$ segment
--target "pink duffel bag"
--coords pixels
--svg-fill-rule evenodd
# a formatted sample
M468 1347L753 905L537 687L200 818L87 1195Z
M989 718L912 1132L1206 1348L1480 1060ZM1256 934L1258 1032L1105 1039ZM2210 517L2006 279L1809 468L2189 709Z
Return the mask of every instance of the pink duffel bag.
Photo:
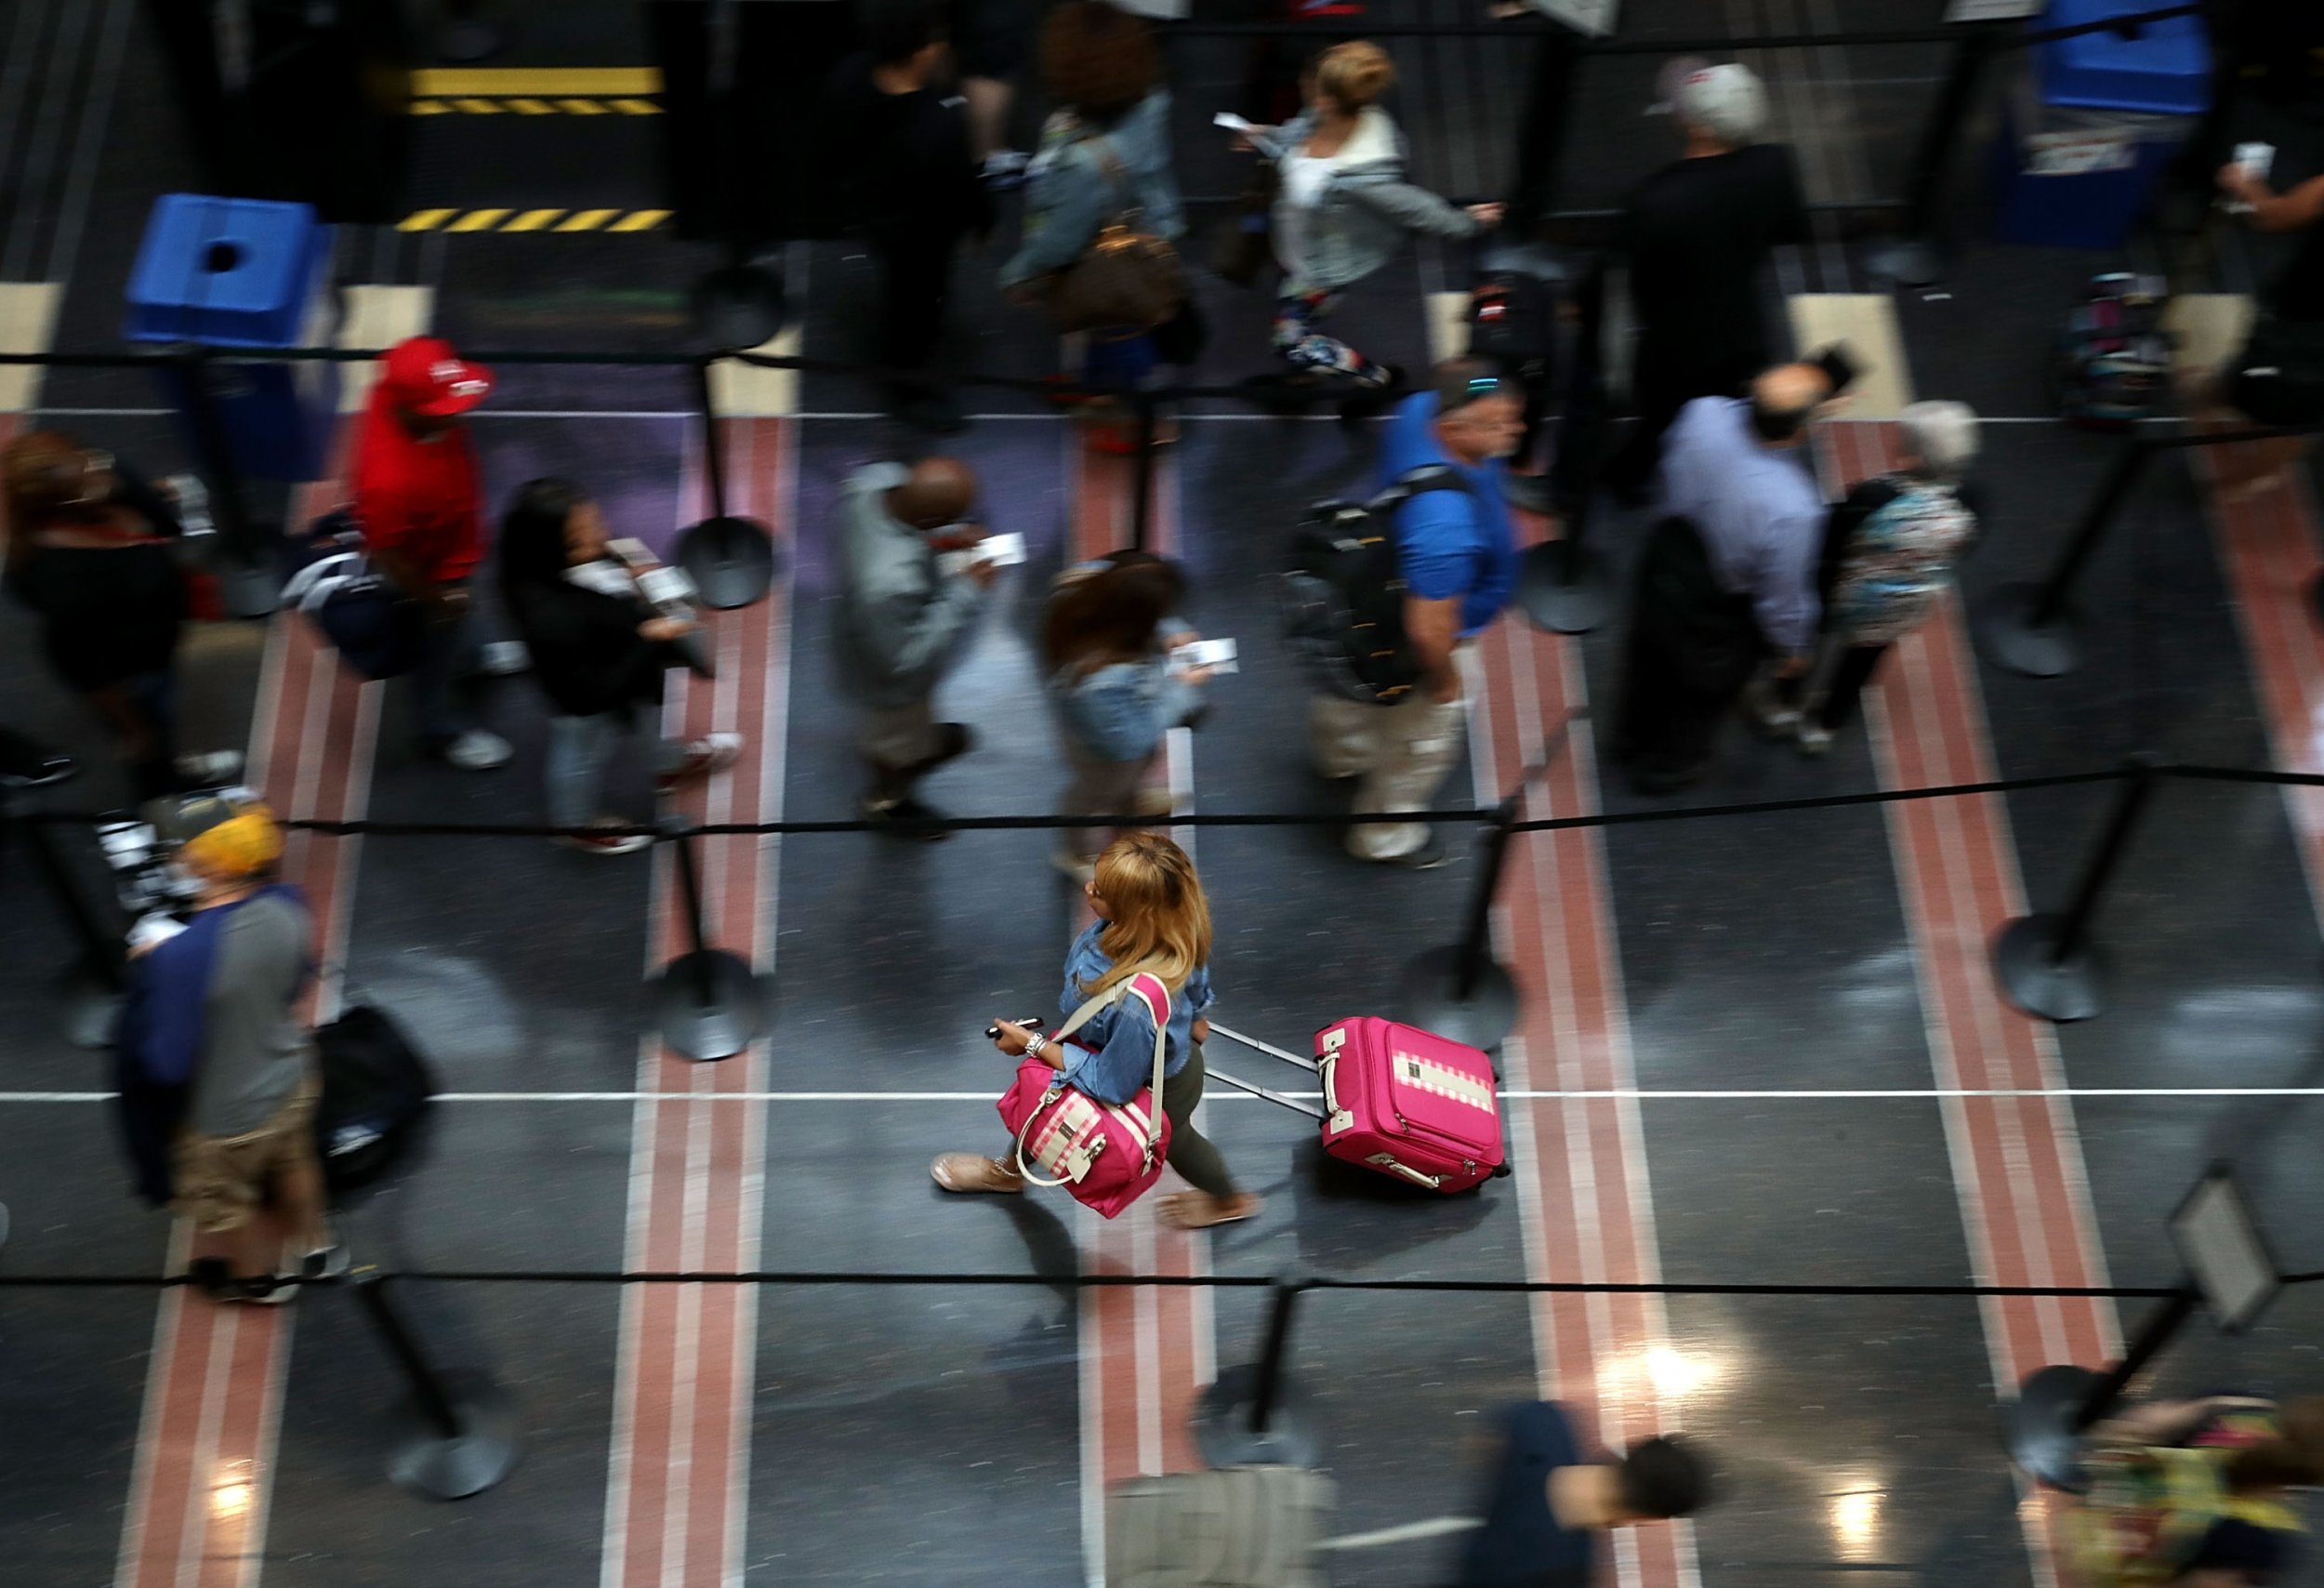
M1125 1105L1106 1104L1067 1086L1062 1071L1033 1056L1022 1061L1013 1086L997 1101L998 1113L1014 1135L1014 1166L1030 1184L1064 1187L1076 1199L1111 1220L1155 1184L1167 1158L1171 1127L1161 1106L1171 999L1159 979L1139 972L1084 1002L1051 1037L1064 1041L1101 1011L1133 996L1144 1001L1156 1030L1151 1083Z

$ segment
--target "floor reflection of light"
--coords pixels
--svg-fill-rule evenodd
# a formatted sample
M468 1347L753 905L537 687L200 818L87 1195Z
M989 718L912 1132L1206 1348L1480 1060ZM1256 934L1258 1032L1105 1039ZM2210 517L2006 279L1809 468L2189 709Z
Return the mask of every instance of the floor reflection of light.
M1839 1555L1846 1560L1867 1560L1876 1558L1884 1493L1876 1488L1859 1488L1833 1494L1828 1502L1829 1521Z
M1727 1377L1727 1364L1712 1353L1659 1343L1625 1355L1614 1363L1611 1375L1624 1387L1633 1391L1650 1389L1655 1396L1670 1401L1706 1394Z
M210 1490L210 1507L215 1520L221 1522L236 1521L247 1514L255 1497L254 1486L249 1479L246 1462L229 1462L220 1463Z

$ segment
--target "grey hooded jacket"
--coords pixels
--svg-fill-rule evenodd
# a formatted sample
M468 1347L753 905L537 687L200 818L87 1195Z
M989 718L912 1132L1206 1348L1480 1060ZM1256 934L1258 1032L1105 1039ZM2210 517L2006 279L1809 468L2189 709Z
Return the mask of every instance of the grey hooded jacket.
M895 518L888 509L884 493L906 480L909 470L902 464L881 463L860 468L845 483L842 507L843 536L839 574L840 609L835 629L840 677L847 691L867 706L883 709L905 706L931 695L983 608L984 590L965 575L944 573L926 533Z
M1282 290L1286 296L1342 289L1379 270L1393 257L1408 232L1421 232L1457 240L1472 236L1482 228L1474 218L1433 192L1406 180L1406 145L1399 130L1387 113L1372 106L1364 110L1316 203L1285 223L1288 197L1277 197L1275 213L1278 234L1301 238L1297 262L1288 262ZM1258 142L1287 172L1291 158L1314 130L1311 111Z

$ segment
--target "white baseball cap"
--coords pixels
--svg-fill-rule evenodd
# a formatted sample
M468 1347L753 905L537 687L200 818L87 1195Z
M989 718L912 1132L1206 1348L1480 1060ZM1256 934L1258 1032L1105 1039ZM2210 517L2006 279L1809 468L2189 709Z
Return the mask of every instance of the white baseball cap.
M1764 87L1758 76L1740 63L1710 64L1693 60L1673 62L1666 73L1667 96L1680 120L1711 135L1722 142L1738 147L1758 141L1764 128L1768 108Z

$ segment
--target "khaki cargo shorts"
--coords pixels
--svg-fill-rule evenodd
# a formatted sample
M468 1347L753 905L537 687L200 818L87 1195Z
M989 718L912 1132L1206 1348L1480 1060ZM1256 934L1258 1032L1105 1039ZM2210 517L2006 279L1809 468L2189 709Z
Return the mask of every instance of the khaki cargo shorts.
M174 1212L191 1220L199 1233L217 1235L245 1224L280 1174L302 1162L315 1163L311 1124L321 1087L310 1074L266 1123L251 1132L223 1137L181 1132L173 1149Z

